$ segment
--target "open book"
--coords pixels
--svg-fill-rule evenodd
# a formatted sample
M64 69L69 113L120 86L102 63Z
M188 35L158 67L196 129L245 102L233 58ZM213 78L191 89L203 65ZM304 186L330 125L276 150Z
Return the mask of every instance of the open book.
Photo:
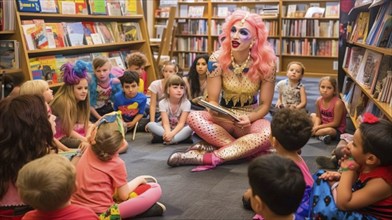
M214 105L201 98L198 100L198 104L205 107L210 109L211 110L224 115L224 116L228 116L229 118L234 120L238 122L241 120L234 114L235 113L231 111L227 109L226 109L221 106Z

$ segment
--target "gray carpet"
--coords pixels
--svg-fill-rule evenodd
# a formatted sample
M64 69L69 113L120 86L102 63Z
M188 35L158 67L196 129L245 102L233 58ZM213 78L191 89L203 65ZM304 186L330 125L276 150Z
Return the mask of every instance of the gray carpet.
M130 145L130 150L126 153L120 156L126 162L129 179L141 175L151 175L157 178L162 187L163 193L161 200L166 206L167 210L163 217L147 218L146 219L223 219L252 219L253 213L242 208L241 196L248 187L247 176L247 168L249 161L243 161L237 164L223 165L212 170L195 173L190 172L192 166L187 166L172 168L167 166L166 162L169 155L176 149L186 149L190 144L173 145L169 146L161 144L150 144L151 136L147 133L136 133L136 140L131 141L131 133L126 134ZM315 162L316 157L322 155L328 156L332 149L336 146L336 142L326 145L315 139L311 138L307 144L302 150L302 155L312 173L317 170L317 166ZM318 89L318 79L312 78L305 78L303 81L306 87L308 102L308 108L309 112L314 112L314 103L319 94Z

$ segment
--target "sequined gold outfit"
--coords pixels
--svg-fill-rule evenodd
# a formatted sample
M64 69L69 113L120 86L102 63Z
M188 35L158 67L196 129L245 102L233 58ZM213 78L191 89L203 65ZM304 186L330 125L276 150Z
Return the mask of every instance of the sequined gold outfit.
M205 111L193 111L188 117L188 124L199 136L217 149L213 153L224 162L253 156L263 152L267 152L270 148L269 138L270 134L270 122L264 119L259 119L253 122L250 126L242 128L235 126L232 122L211 117L209 113ZM252 80L247 77L246 72L236 75L233 71L229 70L223 73L218 65L213 71L208 73L208 77L222 77L222 91L223 89L221 104L224 106L231 105L230 110L234 111L236 115L242 115L258 109L258 104L252 104L260 89L261 80ZM216 54L210 57L210 61L214 62L216 58Z

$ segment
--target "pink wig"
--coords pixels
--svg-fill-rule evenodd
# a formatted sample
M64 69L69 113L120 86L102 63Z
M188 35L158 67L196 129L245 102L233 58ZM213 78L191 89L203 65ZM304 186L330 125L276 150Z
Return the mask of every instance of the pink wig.
M245 22L249 24L252 28L250 31L252 35L256 37L256 39L251 49L251 58L253 62L250 67L248 74L251 79L261 79L268 78L273 72L273 68L276 58L276 56L272 48L267 40L268 35L268 31L265 26L260 15L241 10L236 10L231 16L227 17L225 22L223 25L223 31L220 37L225 37L224 41L222 42L221 51L219 59L223 71L228 70L231 64L231 29L233 25L237 22L241 21L245 17L248 12L249 14Z

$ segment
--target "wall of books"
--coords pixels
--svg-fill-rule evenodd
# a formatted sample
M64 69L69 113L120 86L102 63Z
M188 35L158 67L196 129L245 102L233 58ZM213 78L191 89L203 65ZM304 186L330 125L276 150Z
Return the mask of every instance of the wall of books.
M342 91L342 97L347 107L349 113L356 125L361 121L363 112L371 112L377 116L392 120L392 37L391 33L392 21L392 2L388 1L376 0L372 1L366 0L357 0L349 15L351 20L349 24L347 35L348 45L345 50L343 66L345 76Z
M148 60L152 60L151 52L148 39L147 29L139 0L132 0L17 0L15 16L15 31L10 34L10 40L16 42L14 47L19 46L19 58L15 57L15 63L19 63L26 80L33 79L45 79L53 86L57 86L61 83L60 70L61 65L67 62L73 62L80 59L90 62L96 56L108 56L113 66L118 66L126 69L125 56L132 51L140 51L147 55ZM148 64L146 69L149 82L156 79L156 74L152 65ZM3 36L0 45L4 41Z
M339 0L298 1L284 0L272 0L268 1L246 0L239 1L235 0L178 0L177 29L174 56L182 67L188 68L196 56L201 53L206 53L210 54L219 48L219 36L222 30L222 25L227 17L235 10L240 9L260 14L263 18L269 32L268 40L275 50L277 55L278 71L283 74L286 70L287 64L293 60L298 60L304 63L307 68L307 75L314 76L337 74L338 38L339 14ZM165 1L156 0L156 5L160 5L156 9L155 18L156 24L165 25L165 13L168 9L169 5L164 5ZM170 4L176 3L170 0Z

